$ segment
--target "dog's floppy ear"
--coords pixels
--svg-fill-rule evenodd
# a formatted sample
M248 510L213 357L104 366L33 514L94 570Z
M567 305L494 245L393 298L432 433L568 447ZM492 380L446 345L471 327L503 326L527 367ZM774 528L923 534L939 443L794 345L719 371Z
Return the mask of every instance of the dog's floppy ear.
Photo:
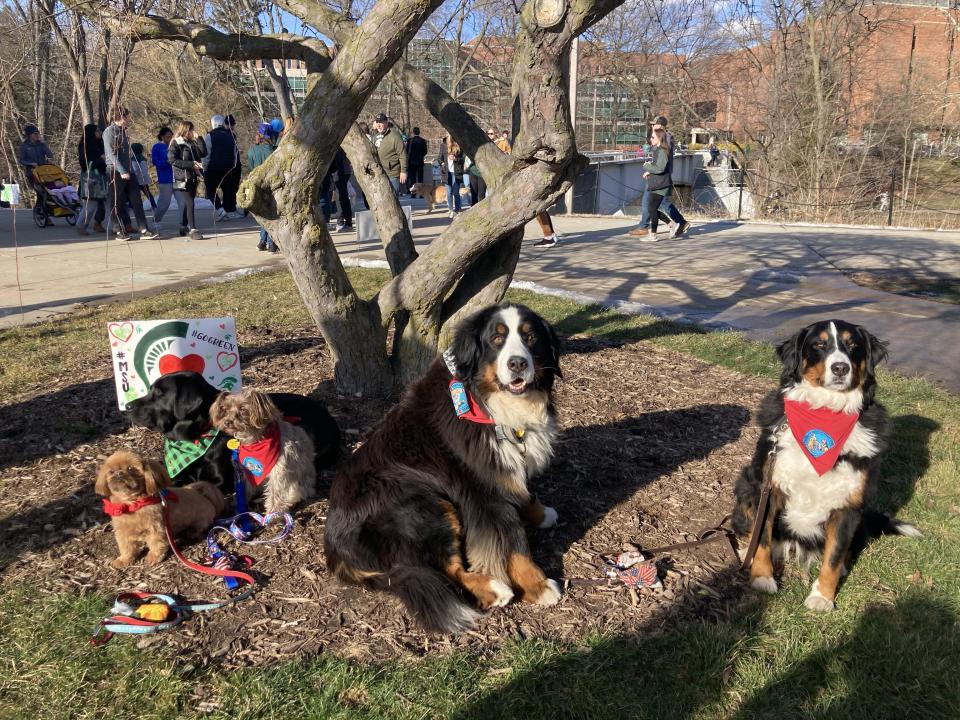
M864 404L869 406L873 402L876 391L876 367L888 357L888 347L886 342L882 341L861 326L858 326L858 330L864 340L866 359L866 371L862 386L864 397Z
M142 464L145 488L146 495L154 495L162 489L170 486L171 480L164 464L159 461L152 459L143 459Z
M95 483L95 490L96 494L103 497L107 497L110 495L109 484L109 479L112 468L111 460L114 458L112 456L103 463L99 469Z
M552 357L552 364L551 368L556 376L563 379L563 375L560 366L559 358L562 353L562 344L554 329L551 324L544 319L540 318L545 328L549 340Z
M265 427L275 420L281 417L280 411L270 398L268 394L251 389L244 389L241 394L244 396L244 405L249 409L249 421L252 427Z
M460 323L455 332L449 351L454 357L458 377L463 380L471 381L478 372L484 349L482 332L488 321L490 309L488 308L471 315Z
M777 353L782 363L783 368L781 377L782 381L792 380L797 382L801 381L800 367L802 360L802 351L803 345L810 331L809 326L799 331L793 336L782 343L776 348Z

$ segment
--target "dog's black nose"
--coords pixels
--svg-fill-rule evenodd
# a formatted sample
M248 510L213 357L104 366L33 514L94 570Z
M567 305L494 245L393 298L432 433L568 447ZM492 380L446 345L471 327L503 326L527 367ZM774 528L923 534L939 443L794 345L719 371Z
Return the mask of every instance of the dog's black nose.
M511 356L507 362L508 369L512 372L517 373L522 373L528 368L528 362L524 357L518 356Z
M850 365L844 362L836 362L831 365L831 370L836 377L841 378L845 376L850 370Z

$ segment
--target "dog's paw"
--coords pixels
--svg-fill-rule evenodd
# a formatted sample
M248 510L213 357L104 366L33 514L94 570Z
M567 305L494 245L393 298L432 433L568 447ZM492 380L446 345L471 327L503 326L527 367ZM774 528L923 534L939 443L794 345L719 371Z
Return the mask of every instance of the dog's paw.
M540 606L551 606L556 604L560 599L562 594L558 583L552 579L547 579L544 584L543 590L533 603Z
M835 604L833 600L827 598L820 593L818 581L815 581L808 596L804 602L805 607L816 612L832 612L835 608Z
M491 579L489 583L488 588L493 597L485 604L486 608L506 606L510 602L514 595L512 588L508 585L501 581L496 579Z
M545 529L550 528L556 525L558 520L558 512L553 508L548 506L544 506L544 518L538 526L538 529Z
M147 554L144 562L148 565L155 565L159 563L164 560L167 554L166 552L156 552L152 551Z
M751 579L750 586L756 591L774 595L778 589L777 583L773 577L758 576Z
M134 557L127 557L121 556L116 558L111 562L111 566L116 569L126 568L134 562Z

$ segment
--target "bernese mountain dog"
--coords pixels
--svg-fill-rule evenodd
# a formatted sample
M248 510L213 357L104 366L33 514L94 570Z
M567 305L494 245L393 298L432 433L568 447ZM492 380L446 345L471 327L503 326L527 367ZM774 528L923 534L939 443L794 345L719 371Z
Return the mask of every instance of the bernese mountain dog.
M762 432L751 464L743 470L735 486L734 529L744 542L750 538L764 481L769 485L769 503L750 570L751 586L761 592L775 593L778 588L773 569L785 560L794 558L808 568L817 557L821 557L821 569L804 603L811 611L833 611L838 584L845 571L851 547L872 535L883 533L919 536L918 528L864 508L876 481L890 426L885 409L875 401L876 385L875 367L887 356L887 346L862 327L836 319L811 324L776 348L783 365L779 389L764 400L757 418Z
M481 609L505 605L515 596L526 602L549 606L560 600L560 586L544 574L531 557L524 522L540 529L556 524L557 512L541 504L531 493L528 483L550 463L557 434L553 396L554 379L560 376L558 339L550 325L529 308L512 303L485 308L458 325L450 348L405 395L338 472L331 488L325 538L328 568L342 581L396 594L426 631L458 632L472 627Z

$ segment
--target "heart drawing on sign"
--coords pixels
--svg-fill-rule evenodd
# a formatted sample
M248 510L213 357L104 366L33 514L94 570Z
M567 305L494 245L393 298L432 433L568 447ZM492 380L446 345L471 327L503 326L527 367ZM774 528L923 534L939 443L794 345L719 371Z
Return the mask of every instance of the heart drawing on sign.
M158 368L161 375L165 375L179 371L190 371L202 374L205 367L205 360L199 355L195 354L191 354L181 357L171 354L166 354L161 356L158 362Z
M119 341L124 342L130 339L134 332L134 327L132 322L127 321L122 323L108 323L108 333Z
M223 352L219 352L217 356L217 362L221 371L226 371L235 366L238 362L238 355L235 353Z

